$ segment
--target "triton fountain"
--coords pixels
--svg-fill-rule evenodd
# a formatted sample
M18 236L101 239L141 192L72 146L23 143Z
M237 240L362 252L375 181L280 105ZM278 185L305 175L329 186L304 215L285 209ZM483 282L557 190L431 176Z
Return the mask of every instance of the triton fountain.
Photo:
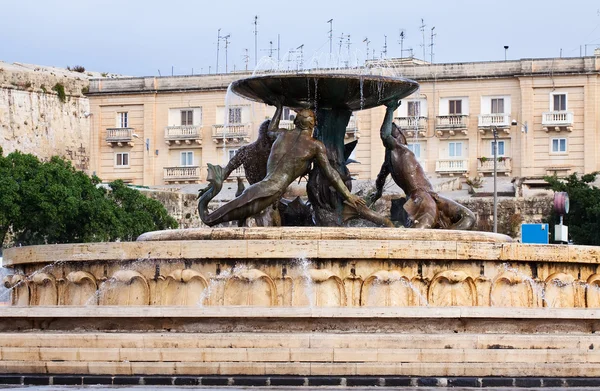
M136 242L69 244L5 249L3 262L14 271L3 282L11 291L12 306L0 309L0 373L44 375L59 385L62 373L76 375L84 385L108 375L112 384L134 376L134 381L165 378L170 384L213 385L319 385L327 374L330 384L352 385L358 374L377 385L421 384L417 377L437 377L436 384L483 384L488 377L502 376L515 383L514 377L600 377L599 328L600 289L599 248L583 246L525 245L503 235L472 231L390 228L342 228L344 201L324 178L320 167L310 170L308 189L318 227L208 228L145 233ZM254 77L237 81L232 87L236 93L266 103L316 111L315 137L325 145L329 164L349 188L343 137L352 110L368 109L409 95L419 86L413 81L382 76L293 74Z

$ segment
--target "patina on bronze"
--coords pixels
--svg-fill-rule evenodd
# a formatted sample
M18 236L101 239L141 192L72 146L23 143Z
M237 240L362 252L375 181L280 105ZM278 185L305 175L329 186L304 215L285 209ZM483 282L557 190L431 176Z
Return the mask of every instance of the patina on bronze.
M395 182L406 194L408 199L404 207L410 217L411 227L418 228L440 228L462 230L471 230L475 223L475 216L470 210L452 200L448 199L437 194L427 178L423 169L417 160L413 152L408 148L406 136L393 122L393 114L400 104L399 100L392 100L386 103L386 114L380 130L380 135L386 149L385 160L376 181L376 192L371 199L374 203L381 195L386 178L390 173Z
M279 121L271 126L271 120L265 120L259 127L257 140L247 145L240 147L225 167L222 180L226 180L234 170L243 165L243 167L247 181L251 185L256 183L264 179L267 173L267 164L274 138L269 136L269 129L278 127ZM253 217L257 226L279 226L282 224L276 203ZM236 197L240 196L245 188L241 177L238 177L238 190L235 195ZM239 220L238 226L245 226L246 220Z
M232 91L249 99L273 105L281 104L294 109L310 108L316 111L317 124L313 136L324 144L329 162L339 175L347 188L351 189L351 179L346 164L344 141L347 126L353 111L376 107L391 99L401 99L417 90L419 84L414 81L401 78L367 75L345 74L285 74L253 77L232 82ZM351 215L345 214L344 198L340 195L320 166L315 165L309 174L307 193L314 212L315 221L318 226L341 226Z
M305 173L312 161L322 169L326 177L358 216L371 220L378 224L393 227L392 222L367 208L364 200L357 196L352 194L344 184L339 175L329 164L325 147L322 143L312 137L315 123L315 113L307 108L298 112L294 122L295 126L294 130L278 129L269 131L269 136L275 138L267 163L267 173L264 179L250 186L238 197L219 208L212 213L208 213L207 204L220 190L224 180L222 167L208 164L208 186L200 191L198 209L201 220L206 224L211 226L224 222L236 220L243 220L260 212L279 200L289 185L297 178ZM278 100L276 112L269 128L275 127L278 123L283 107Z

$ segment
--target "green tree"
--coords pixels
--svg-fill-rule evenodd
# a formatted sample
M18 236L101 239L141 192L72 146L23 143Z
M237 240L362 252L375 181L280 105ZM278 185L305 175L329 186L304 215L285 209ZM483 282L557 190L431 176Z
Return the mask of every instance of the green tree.
M5 157L0 153L0 245L5 242L9 233L13 242L25 245L53 243L64 243L110 241L120 240L127 241L133 240L143 232L177 227L176 221L168 215L165 209L159 202L149 199L136 190L128 188L120 181L110 184L111 191L99 186L100 178L89 176L73 168L69 162L55 156L47 162L41 162L33 155L14 152Z
M564 216L564 224L569 226L569 235L575 244L584 245L600 245L600 189L590 184L595 181L598 172L595 172L578 177L577 173L572 174L565 178L549 177L545 178L555 192L566 192L569 196L570 204L569 213ZM553 212L547 221L551 224L558 224L560 217Z

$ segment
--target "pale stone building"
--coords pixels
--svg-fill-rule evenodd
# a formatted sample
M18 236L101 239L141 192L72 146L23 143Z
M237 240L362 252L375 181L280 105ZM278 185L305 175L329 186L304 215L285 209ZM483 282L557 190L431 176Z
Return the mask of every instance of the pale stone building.
M472 177L491 174L493 169L493 128L497 129L498 174L516 177L539 177L549 174L585 173L600 170L598 155L599 119L598 88L600 57L584 57L448 64L426 64L396 59L366 65L378 74L403 76L418 81L422 89L406 99L396 113L396 123L408 131L410 146L431 176L451 176ZM91 151L90 170L106 181L119 178L134 184L150 186L177 183L196 183L205 180L207 163L224 164L237 148L255 139L259 124L273 113L274 108L233 97L226 92L230 82L250 74L236 74L108 79L94 79L90 81ZM359 139L353 158L361 163L348 167L357 179L375 179L383 160L384 150L378 133L386 108L379 107L355 113L347 129L347 141ZM284 119L290 121L294 112L287 112Z

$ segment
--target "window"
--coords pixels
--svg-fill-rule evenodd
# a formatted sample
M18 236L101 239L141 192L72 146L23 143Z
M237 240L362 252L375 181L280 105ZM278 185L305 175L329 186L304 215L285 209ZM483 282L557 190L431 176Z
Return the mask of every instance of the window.
M126 112L120 112L118 113L117 114L117 127L122 128L128 128L128 113Z
M567 108L566 102L566 94L554 94L553 97L553 111L566 111L566 106Z
M234 157L237 152L237 149L230 149L229 151L228 149L229 160L230 160Z
M180 154L181 160L180 158L181 166L193 166L194 164L194 156L192 151L184 151Z
M181 110L181 125L193 125L193 110Z
M452 115L458 115L462 114L462 100L449 100L449 114Z
M420 143L408 143L407 146L409 150L413 152L416 158L419 159L421 156L420 151L421 153L421 147Z
M461 157L462 155L462 142L450 142L449 145L449 157Z
M555 139L551 139L551 149L552 153L566 153L567 151L567 139L565 138L553 138Z
M123 152L125 153L116 153L115 156L115 166L118 167L129 167L129 153Z
M229 123L232 124L238 124L242 123L242 108L240 107L237 107L233 108L229 108Z
M498 141L498 149L497 156L504 156L505 154L505 141ZM494 156L495 151L496 143L497 142L493 141L491 143L491 156Z
M504 112L504 98L492 98L491 101L491 114L503 114Z
M281 119L287 121L293 121L295 118L295 116L289 107L284 107L283 110Z
M420 102L418 101L409 101L407 105L407 112L409 117L419 117L420 115Z

